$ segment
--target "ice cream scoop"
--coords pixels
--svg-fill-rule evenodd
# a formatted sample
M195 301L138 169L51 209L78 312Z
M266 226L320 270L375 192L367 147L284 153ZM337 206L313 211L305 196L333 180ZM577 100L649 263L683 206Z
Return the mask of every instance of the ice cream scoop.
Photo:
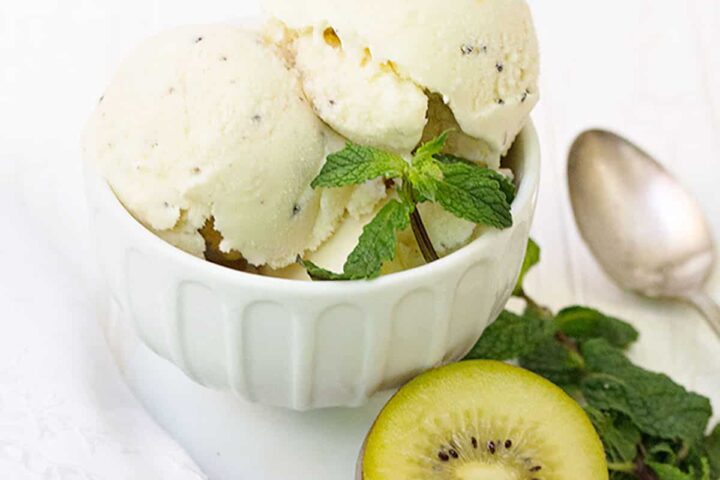
M265 44L257 34L235 26L209 25L174 29L145 42L123 63L94 112L85 133L84 152L88 162L99 169L121 201L137 219L175 245L200 257L206 242L198 231L210 221L222 238L218 245L222 252L239 252L250 264L282 267L295 261L297 255L314 249L331 234L343 214L351 191L344 189L314 191L309 185L320 170L328 151L339 147L306 100L297 76L273 47Z
M427 108L423 109L414 88L439 95L449 107L463 132L486 143L492 151L504 154L527 121L528 115L537 101L538 47L530 12L525 0L451 0L440 2L433 0L396 1L370 0L359 2L352 0L264 0L266 10L286 24L293 33L285 36L290 40L305 87L319 115L332 126L350 138L376 138L377 143L394 144L393 133L413 131L415 135L404 135L408 142L417 140L418 126L427 123ZM397 95L380 95L378 85L395 84ZM313 66L323 58L331 59L337 68L318 69ZM382 122L368 124L374 113L390 110Z

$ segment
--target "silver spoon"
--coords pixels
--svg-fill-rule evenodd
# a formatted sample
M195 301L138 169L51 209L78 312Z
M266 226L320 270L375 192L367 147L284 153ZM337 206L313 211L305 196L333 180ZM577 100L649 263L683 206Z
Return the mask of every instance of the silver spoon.
M608 275L621 286L649 297L671 298L684 300L695 306L705 317L720 338L720 306L702 290L715 264L715 250L712 235L700 207L691 195L657 162L646 153L622 137L606 131L592 130L583 133L576 139L569 154L568 175L570 195L576 221L582 236L594 255Z

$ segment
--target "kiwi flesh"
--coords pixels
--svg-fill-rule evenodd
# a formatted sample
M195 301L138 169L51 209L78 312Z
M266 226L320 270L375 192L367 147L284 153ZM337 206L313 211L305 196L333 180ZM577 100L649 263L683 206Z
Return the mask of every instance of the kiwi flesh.
M582 408L561 389L541 377L520 368L493 361L469 361L446 366L421 375L402 388L384 408L368 435L359 463L358 478L362 480L608 480L608 472L602 443Z

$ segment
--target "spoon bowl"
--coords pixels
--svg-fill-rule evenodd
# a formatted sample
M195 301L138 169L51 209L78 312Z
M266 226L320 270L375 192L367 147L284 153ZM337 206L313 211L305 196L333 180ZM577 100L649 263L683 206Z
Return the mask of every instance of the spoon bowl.
M568 181L571 201L577 225L584 240L607 274L620 286L647 296L685 299L695 304L708 317L718 317L710 321L720 336L720 311L706 295L701 292L715 264L716 256L712 234L700 206L690 194L666 169L640 148L616 134L601 130L591 130L580 134L571 148L568 164Z

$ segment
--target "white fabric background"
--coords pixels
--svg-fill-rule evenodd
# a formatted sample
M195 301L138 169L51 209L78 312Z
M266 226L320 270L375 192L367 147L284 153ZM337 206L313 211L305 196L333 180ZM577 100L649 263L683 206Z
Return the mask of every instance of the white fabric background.
M164 0L3 0L0 4L0 322L0 479L196 480L204 477L178 445L157 427L129 393L113 365L96 321L92 299L94 272L81 184L78 142L81 128L118 61L138 39L170 25L234 19L260 11L255 0L216 1ZM711 397L720 412L720 345L696 314L685 306L644 300L618 290L602 274L579 239L572 221L564 180L565 157L572 138L583 128L602 125L628 134L656 155L698 195L720 238L720 203L717 199L720 168L720 0L554 0L532 0L543 53L542 102L535 113L544 152L544 177L534 234L545 250L542 265L529 279L529 291L554 308L580 301L632 320L643 335L632 356L643 365L669 373L683 383ZM715 275L710 289L720 299L720 274Z

